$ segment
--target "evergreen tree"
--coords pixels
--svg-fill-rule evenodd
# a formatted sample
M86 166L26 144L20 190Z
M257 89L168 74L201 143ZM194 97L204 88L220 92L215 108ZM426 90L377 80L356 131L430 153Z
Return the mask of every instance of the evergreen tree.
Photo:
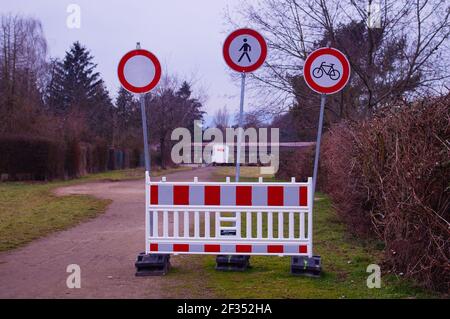
M141 131L140 112L139 106L136 100L134 99L133 94L121 87L118 92L118 97L117 95L114 111L114 123L113 142L114 146L124 146L128 147L133 146L135 147L141 144L140 140L142 135Z
M170 158L170 153L172 141L170 139L170 134L175 128L184 127L192 131L193 130L194 120L202 120L204 112L201 110L202 104L196 99L191 96L191 87L185 80L179 88L173 86L177 82L173 81L170 85L160 86L157 92L153 95L148 94L146 97L147 105L147 111L150 129L150 138L153 143L158 143L160 155L159 161L162 168L165 168Z
M53 61L51 64L51 79L48 84L46 100L49 108L56 114L62 116L65 120L70 115L86 126L82 135L82 139L92 139L95 135L110 141L112 130L112 114L113 108L112 103L103 81L99 73L95 71L97 66L93 61L93 57L87 49L78 42L75 42L65 56L64 61Z
M117 119L126 126L127 125L133 125L136 119L136 114L139 110L138 111L138 106L134 98L132 93L129 92L122 87L120 87L116 101L116 107L115 111L117 115Z
M195 98L191 98L192 91L191 87L189 83L185 81L183 81L182 85L176 93L176 95L179 99L178 104L183 111L184 116L182 120L183 126L187 127L188 129L193 130L193 122L196 120L202 120L205 112L201 110L202 106L199 100Z

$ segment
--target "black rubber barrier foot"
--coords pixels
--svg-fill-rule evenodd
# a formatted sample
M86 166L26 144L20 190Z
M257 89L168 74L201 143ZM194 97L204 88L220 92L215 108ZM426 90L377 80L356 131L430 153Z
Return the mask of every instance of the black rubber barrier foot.
M291 259L291 274L300 276L315 277L320 277L322 269L321 266L321 256L306 257L308 256L292 256Z
M170 254L150 254L140 253L137 257L135 264L136 270L136 276L159 276L166 275L170 268Z
M218 255L216 258L216 265L215 269L221 271L244 271L250 268L250 256L248 255Z

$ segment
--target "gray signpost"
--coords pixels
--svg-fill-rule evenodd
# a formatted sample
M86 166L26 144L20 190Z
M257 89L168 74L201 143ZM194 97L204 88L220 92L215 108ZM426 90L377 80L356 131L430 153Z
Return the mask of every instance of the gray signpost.
M237 147L236 164L235 181L239 183L240 173L240 165L241 151L241 147L243 131L243 127L244 105L245 85L246 73L242 71L241 76L241 85L240 106L239 117L238 130Z
M326 94L321 94L321 99L320 110L318 128L317 132L317 136L315 152L314 166L313 177L313 193L315 193L316 184L318 172L319 158L320 154L320 150L321 140L323 128L323 121L324 113L326 98Z
M145 102L145 94L149 92L156 86L160 79L161 75L161 66L158 60L154 54L146 50L141 49L139 41L135 49L125 54L119 62L118 71L119 80L122 86L130 92L139 95L142 121L143 136L146 177L146 183L148 179L149 181L151 168L148 135L147 120ZM138 270L136 275L147 275L151 274L155 266L160 267L162 262L163 267L167 266L169 255L159 256L143 253L139 254L135 265ZM148 240L151 228L153 230L153 222L152 217L146 214L145 220L146 252L149 244ZM149 199L147 195L145 199L146 206L149 206Z
M144 150L145 168L149 175L150 175L151 167L150 156L148 140L148 136L147 119L146 115L145 98L145 94L140 94L140 104L141 112L142 124L143 134Z
M246 73L252 72L258 69L265 61L267 54L267 45L264 39L259 33L251 29L245 28L233 31L226 39L223 46L223 56L228 66L235 71L241 73L241 86L238 130L236 150L236 162L235 181L240 182L241 150L243 135L244 102ZM249 264L249 256L244 255L232 256L219 255L216 259L216 269L245 269ZM236 231L231 230L227 235L232 236L237 236ZM232 214L235 218L236 213Z
M347 83L350 77L350 65L344 54L338 50L330 47L324 47L316 50L311 53L305 61L303 69L303 76L306 83L311 89L321 95L319 118L318 124L313 173L313 192L312 196L313 200L312 207L314 207L314 198L318 178L318 174L320 151L324 117L325 104L327 95L335 93L343 89ZM314 256L310 258L308 257L293 258L291 261L291 269L298 270L304 273L308 273L314 275L319 275L321 271L321 256ZM313 214L311 214L311 221L312 223ZM312 233L310 237L312 241Z
M245 82L246 78L246 73L252 72L258 69L265 61L267 54L267 45L264 39L259 33L251 29L245 28L233 31L226 39L223 46L223 54L225 61L231 69L241 73L241 85L240 102L239 117L236 156L236 164L235 181L239 182L240 177L241 145L242 141L244 109Z

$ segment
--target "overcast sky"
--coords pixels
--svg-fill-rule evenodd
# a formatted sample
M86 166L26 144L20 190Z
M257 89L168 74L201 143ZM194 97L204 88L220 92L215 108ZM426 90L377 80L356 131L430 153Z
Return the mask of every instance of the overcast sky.
M117 65L122 55L135 47L137 41L141 42L142 48L147 49L156 54L165 70L180 77L196 78L198 87L203 87L209 99L205 102L205 109L208 113L207 122L217 109L225 105L233 112L238 109L239 97L239 85L231 80L229 71L222 57L222 44L229 28L224 18L226 8L234 9L242 1L238 0L78 0L17 0L11 1L1 0L1 13L19 13L38 18L42 22L49 49L49 56L62 58L72 43L78 40L89 49L95 58L98 68L112 96L115 97L119 84L116 73ZM67 9L70 4L78 4L81 9L81 28L69 29L66 23L68 15Z

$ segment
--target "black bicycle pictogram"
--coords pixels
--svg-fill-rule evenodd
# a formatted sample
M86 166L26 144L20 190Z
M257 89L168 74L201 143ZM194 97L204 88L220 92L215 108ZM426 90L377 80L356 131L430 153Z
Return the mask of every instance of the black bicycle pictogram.
M334 64L330 64L328 65L324 63L326 62L322 62L320 66L313 69L313 73L312 73L315 78L321 78L324 74L328 75L330 79L335 80L339 79L341 75L339 71L335 69L334 68Z

